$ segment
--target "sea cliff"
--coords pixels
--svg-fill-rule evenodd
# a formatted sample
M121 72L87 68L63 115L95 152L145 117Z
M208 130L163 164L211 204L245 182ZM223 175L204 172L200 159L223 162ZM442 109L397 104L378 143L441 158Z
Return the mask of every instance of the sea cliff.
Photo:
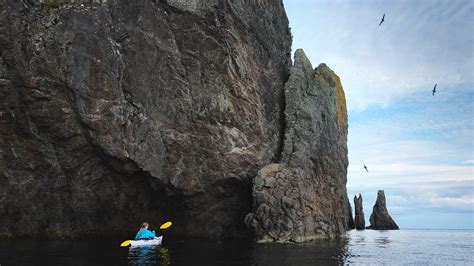
M325 65L312 69L301 52L297 52L294 67L291 61L291 35L282 0L239 0L83 1L0 1L0 227L0 237L36 236L71 237L116 233L133 228L143 221L155 223L172 219L176 233L194 236L219 237L241 237L249 235L243 219L258 210L259 183L267 182L266 171L276 163L285 174L284 180L292 182L290 200L274 207L280 212L292 209L296 212L291 219L293 228L270 226L268 233L277 228L282 235L273 240L301 240L339 235L353 225L345 186L347 169L347 115L343 90L339 78ZM298 80L298 71L303 71L305 80Z

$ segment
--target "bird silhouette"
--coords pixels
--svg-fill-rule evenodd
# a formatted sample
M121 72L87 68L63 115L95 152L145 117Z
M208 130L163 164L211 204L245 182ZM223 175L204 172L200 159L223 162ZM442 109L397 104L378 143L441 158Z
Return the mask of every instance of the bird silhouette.
M368 172L369 172L367 166L365 165L362 167Z
M385 14L383 14L383 16L379 24L379 26L384 22Z
M432 91L432 95L434 96L436 92L436 89L437 85L436 83Z

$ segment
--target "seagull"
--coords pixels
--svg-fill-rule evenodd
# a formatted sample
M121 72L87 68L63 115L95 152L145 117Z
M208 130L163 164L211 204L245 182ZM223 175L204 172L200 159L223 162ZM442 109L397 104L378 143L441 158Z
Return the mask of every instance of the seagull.
M362 167L368 172L369 172L367 166L365 165Z
M432 95L434 96L436 91L437 84L436 83L432 91Z
M385 14L383 14L383 16L379 24L379 26L384 22Z

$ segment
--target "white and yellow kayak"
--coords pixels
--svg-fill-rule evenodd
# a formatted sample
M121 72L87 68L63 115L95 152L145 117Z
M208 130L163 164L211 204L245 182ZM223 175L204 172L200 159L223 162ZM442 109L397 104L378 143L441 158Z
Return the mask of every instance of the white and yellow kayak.
M126 247L130 245L133 246L137 247L142 246L154 246L161 245L163 236L158 236L160 237L155 237L154 239L144 240L127 240L121 243L120 247ZM161 225L160 228L161 230L169 228L172 224L171 220Z
M163 236L158 236L160 237L155 237L154 239L144 240L130 240L130 243L131 247L146 246L152 246L161 245Z

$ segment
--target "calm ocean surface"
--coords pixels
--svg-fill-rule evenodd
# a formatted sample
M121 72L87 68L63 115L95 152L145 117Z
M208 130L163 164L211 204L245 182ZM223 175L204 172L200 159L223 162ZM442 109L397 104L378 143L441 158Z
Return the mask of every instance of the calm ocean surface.
M349 231L345 239L329 241L317 241L301 244L255 244L244 241L225 241L221 242L197 239L176 239L164 238L163 247L149 248L144 247L131 249L118 247L123 240L85 240L63 241L39 240L0 240L0 266L13 265L125 265L129 264L146 265L154 264L163 265L332 265L349 264L372 265L391 264L438 265L474 265L474 230L405 230L396 231L375 231L371 230L359 231Z

